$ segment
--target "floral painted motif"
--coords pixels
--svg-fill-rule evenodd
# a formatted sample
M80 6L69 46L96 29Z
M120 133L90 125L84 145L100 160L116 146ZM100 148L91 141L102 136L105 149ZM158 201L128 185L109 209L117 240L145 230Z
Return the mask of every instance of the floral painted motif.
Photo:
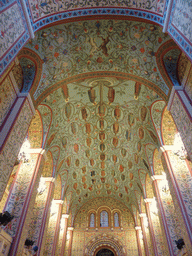
M2 173L0 187L0 197L2 196L7 183L13 167L20 148L21 146L28 129L30 123L33 116L33 114L28 101L26 101L21 111L18 116L14 126L13 126L9 136L0 155L0 172Z
M191 27L192 21L192 4L191 0L176 0L176 1L172 23L191 43L192 39L192 31Z
M14 88L9 76L7 76L1 84L0 87L0 126L1 126L6 116L11 108L14 101L15 101L16 97L17 96Z
M170 110L174 120L177 126L177 128L179 132L186 149L191 160L192 158L192 123L188 115L179 98L177 94L175 94L173 102Z
M38 31L35 39L26 46L37 52L43 60L43 71L40 83L34 95L35 101L47 89L67 78L83 73L101 71L112 71L123 72L135 76L139 76L146 80L156 85L158 92L160 90L164 95L168 95L169 89L162 79L156 64L156 53L158 48L170 38L167 35L162 33L162 29L157 26L146 23L131 21L100 20L98 21L92 21L76 22L57 26ZM136 92L139 93L139 83Z
M0 58L4 57L3 56L13 45L21 36L25 31L25 30L20 12L17 3L16 3L8 9L1 13L0 20Z
M166 103L163 101L158 101L154 103L151 108L151 112L152 120L156 130L159 137L160 142L162 143L161 138L162 134L161 136L161 130L162 114L164 107L165 109Z

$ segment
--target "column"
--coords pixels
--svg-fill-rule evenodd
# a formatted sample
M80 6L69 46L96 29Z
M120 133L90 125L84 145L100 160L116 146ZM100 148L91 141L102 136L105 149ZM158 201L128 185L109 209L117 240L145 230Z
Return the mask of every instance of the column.
M155 198L146 198L144 200L146 204L146 208L149 224L152 241L153 246L155 255L169 255L169 253L165 236L163 232L164 230L161 229L161 225L158 214L158 210L156 205L156 201Z
M177 209L175 213L180 223L181 229L181 238L183 238L189 254L192 253L192 215L191 211L192 191L192 179L185 160L180 159L178 156L173 153L173 146L164 146L160 148L161 152L161 157L164 169L166 173L169 184L170 191L172 196L175 209Z
M68 214L64 214L62 215L61 224L61 229L62 233L61 231L62 239L61 250L59 255L62 256L64 255L66 242L67 234L68 220L69 216Z
M61 216L62 212L63 200L55 200L57 201L58 209L57 221L55 229L54 239L53 243L52 256L55 256L57 243L58 242L60 227Z
M156 196L157 197L158 207L160 213L161 221L162 222L165 233L166 238L169 250L169 254L172 256L173 256L176 254L177 250L175 240L178 240L177 234L175 229L176 227L174 226L173 228L173 222L174 224L176 220L173 215L174 213L174 207L171 208L173 209L168 209L168 208L171 203L173 207L172 200L172 199L169 192L167 194L164 199L164 201L162 201L159 189L160 182L161 183L163 179L164 181L164 176L162 175L154 175L150 178L152 178ZM165 215L165 208L167 210ZM169 211L169 210L171 210L171 215ZM169 205L167 205L165 204L169 203ZM164 188L167 189L169 188ZM171 237L172 234L172 239ZM167 213L167 217L166 215Z
M38 186L43 166L44 162L44 158L43 156L44 150L40 148L41 149L29 149L28 152L30 155L28 162L21 164L15 183L6 203L5 208L10 214L14 216L14 219L5 228L6 232L13 237L13 241L10 252L10 255L14 255L16 256L22 255L23 247L27 236L28 228L32 215L32 211L35 201Z
M181 136L183 142L187 151L189 157L192 162L192 102L191 100L182 86L173 86L171 94L169 100L167 108L171 113L173 117L174 121Z
M139 226L135 226L136 234L138 249L138 255L141 256L142 256L142 253L140 241L142 234L141 227Z
M72 249L73 235L74 228L72 227L68 227L69 237L69 241L68 252L68 256L71 256Z
M152 218L151 219L150 205L153 199L147 198L145 199L144 200L146 207L147 214L149 226L150 234L152 241L152 243L154 251L155 256L158 256L157 244L156 243L155 235L153 227Z
M54 187L54 183L55 179L52 177L41 177L38 189L38 192L36 196L35 203L33 209L33 216L31 220L31 222L29 226L28 234L27 238L32 240L33 242L34 240L34 245L37 245L39 249L37 253L38 256L40 255L41 249L43 246L43 241L46 239L43 239L45 236L47 230L47 226L46 224L49 217L51 203L53 196Z
M50 216L48 222L48 226L44 245L41 250L41 254L39 255L51 255L49 256L54 255L54 252L58 237L58 232L60 224L61 212L62 208L63 200L52 200L50 212Z
M1 126L0 131L0 173L2 174L0 180L0 200L2 197L4 192L15 162L21 146L26 135L28 130L29 125L35 113L35 110L29 93L20 93L13 104L4 121Z
M140 216L141 226L143 237L143 239L145 251L146 256L153 255L153 251L151 250L152 248L149 249L150 245L150 235L148 232L148 238L146 232L145 228L146 229L147 228L146 225L146 223L148 227L148 222L147 218L146 213L140 213L139 216Z

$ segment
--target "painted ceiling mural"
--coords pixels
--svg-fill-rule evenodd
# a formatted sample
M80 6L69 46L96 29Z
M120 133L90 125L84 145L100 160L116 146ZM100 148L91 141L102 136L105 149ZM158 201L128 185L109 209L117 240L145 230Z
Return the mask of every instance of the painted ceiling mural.
M145 147L146 143L154 144L154 148L158 147L158 139L153 127L150 115L150 108L151 104L161 99L156 93L147 87L134 81L117 80L116 78L107 77L105 78L94 78L66 85L56 90L46 97L42 103L52 109L53 117L51 126L46 145L47 150L57 145L60 149L60 159L59 174L63 176L63 170L67 170L69 174L68 181L68 191L73 192L73 205L77 205L77 210L84 203L91 198L101 196L111 196L129 205L135 201L134 190L138 190L141 195L142 187L139 178L138 170L142 168L146 173L150 172L145 151ZM42 116L44 124L47 116Z
M147 23L133 21L101 20L97 21L87 21L64 24L42 30L37 32L35 39L31 41L27 46L38 54L44 62L43 67L43 73L38 87L34 95L35 100L49 88L67 78L84 73L101 71L120 72L144 79L152 84L153 86L158 88L165 97L170 93L169 88L165 83L161 76L156 63L156 53L159 47L170 39L169 35L162 33L162 29L158 26Z
M78 9L92 8L97 7L108 7L129 8L136 8L140 10L150 11L150 12L158 14L163 15L164 10L165 0L136 0L138 1L130 0L101 0L103 1L97 0L93 0L95 1L89 0L84 1L80 0L70 0L68 1L64 0L60 0L56 1L52 0L46 1L48 0L28 0L33 20L34 21L36 21L49 15L54 14L60 12Z
M37 32L34 40L30 41L26 47L36 52L43 61L42 72L40 82L33 95L34 100L39 104L38 110L41 116L44 133L43 138L43 145L47 151L52 153L53 161L53 175L60 175L62 182L62 193L66 195L67 209L71 209L73 218L83 204L96 197L108 197L113 198L123 203L131 210L131 205L137 205L137 196L142 195L145 188L145 178L147 173L151 173L148 160L153 156L153 151L159 147L159 141L153 123L159 128L161 115L171 88L167 86L163 79L156 63L156 53L163 44L170 41L170 37L162 32L161 28L153 24L135 21L109 20L88 21L76 22L49 27ZM144 178L141 182L141 172Z

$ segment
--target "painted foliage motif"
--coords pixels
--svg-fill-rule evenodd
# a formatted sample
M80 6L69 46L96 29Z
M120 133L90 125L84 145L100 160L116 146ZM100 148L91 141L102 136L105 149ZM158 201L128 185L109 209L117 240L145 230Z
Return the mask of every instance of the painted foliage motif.
M71 0L67 1L63 0L60 0L56 2L52 0L48 2L43 0L37 1L39 0L28 0L33 18L34 21L55 13L69 10L85 8L102 7L118 7L136 8L138 9L150 11L159 14L163 15L164 6L165 2L164 0L156 1L152 0L148 1L144 0L135 1L131 0L131 1L124 0L119 2L118 0L111 0L93 1L89 0L85 1L81 1L77 0L73 1Z
M33 116L30 106L28 101L26 101L15 123L14 127L13 127L4 147L0 155L0 172L2 173L0 187L0 196L2 196L7 183L15 162L16 158L18 154L23 141L28 129L31 120Z
M161 140L161 130L162 114L164 107L165 109L166 103L163 101L158 101L154 103L151 108L151 112L152 120L159 137L160 142Z
M90 229L88 232L84 230L88 225L88 220L87 216L88 216L90 210L94 210L96 212L99 208L103 206L107 207L112 214L108 217L112 219L113 226L114 224L113 215L117 210L121 213L120 217L121 221L121 225L123 226L123 231L119 229L114 230L113 235L120 243L122 243L123 248L123 252L128 252L135 256L138 254L136 238L136 235L134 227L134 223L132 215L128 208L126 207L118 201L112 198L108 197L101 198L101 197L90 201L81 208L77 215L75 219L74 226L75 227L74 231L73 240L72 255L78 255L82 256L89 252L89 245L95 240L97 240L97 235L102 236L102 241L105 241L105 243L111 243L108 239L107 234L109 235L110 228L105 229L99 228L97 232L93 229ZM111 239L114 238L110 235Z
M190 158L191 160L192 158L192 123L189 117L180 100L176 93L171 107L171 110L170 110L176 124L181 137L187 151Z
M13 103L16 98L16 93L9 76L7 76L2 82L0 86L0 126L1 126L6 116L11 108L11 107Z
M15 236L21 215L22 211L22 206L24 205L29 187L30 185L31 178L33 174L36 164L37 158L37 154L30 155L30 159L28 163L23 163L18 174L17 179L14 185L13 189L11 193L11 197L9 201L5 210L12 214L14 217L13 221L6 226L6 232L13 237L14 236Z
M74 205L80 205L91 196L103 196L112 195L116 198L126 203L129 203L129 197L134 189L142 191L137 171L141 167L149 170L145 153L144 143L149 142L157 148L158 140L150 118L149 107L159 96L154 92L143 85L130 81L118 80L114 78L104 78L100 79L90 79L77 83L66 85L50 94L42 103L52 108L53 114L53 118L49 134L47 140L46 149L56 145L60 146L60 160L58 163L58 172L63 177L63 170L68 170L69 174L68 184L70 189L76 196L73 201ZM42 116L43 119L47 117Z
M170 39L168 35L162 33L162 29L157 26L140 22L128 21L100 20L98 21L92 21L76 22L57 26L37 32L36 39L31 41L27 46L38 53L44 62L43 67L43 73L38 87L34 95L35 100L47 89L66 78L82 73L100 71L115 71L127 73L131 75L139 76L154 84L166 95L168 95L169 89L163 80L156 64L156 53L158 48L165 42Z
M192 39L192 31L191 27L192 19L192 2L189 0L176 0L176 1L172 23L191 43Z
M24 27L22 19L18 5L16 3L1 13L0 20L1 33L0 36L0 60L3 56L13 45L25 31L25 27Z

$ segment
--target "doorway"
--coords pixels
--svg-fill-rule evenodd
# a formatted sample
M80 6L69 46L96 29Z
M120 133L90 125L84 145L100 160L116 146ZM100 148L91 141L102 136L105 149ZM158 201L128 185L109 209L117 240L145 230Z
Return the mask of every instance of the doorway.
M101 249L97 252L96 256L115 256L113 252L111 250L104 248L102 249Z

